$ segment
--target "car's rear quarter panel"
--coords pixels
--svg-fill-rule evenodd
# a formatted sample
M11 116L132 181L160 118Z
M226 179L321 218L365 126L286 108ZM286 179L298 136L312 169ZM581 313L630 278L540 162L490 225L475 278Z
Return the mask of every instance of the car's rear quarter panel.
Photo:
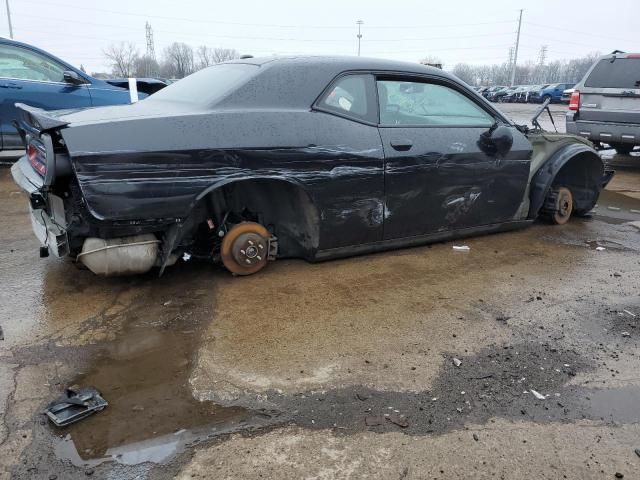
M308 111L243 111L122 121L109 124L94 124L69 128L63 132L83 195L92 214L100 219L115 221L130 221L155 218L183 218L188 215L197 197L207 189L220 183L257 177L286 179L306 189L317 208L321 219L320 246L326 248L375 240L381 235L383 203L383 150L377 129L325 113Z

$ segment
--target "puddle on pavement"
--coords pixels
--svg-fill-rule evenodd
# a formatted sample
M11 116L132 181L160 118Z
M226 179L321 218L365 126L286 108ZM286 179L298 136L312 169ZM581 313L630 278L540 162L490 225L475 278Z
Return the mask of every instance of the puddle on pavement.
M635 198L619 193L607 190L601 192L597 205L593 210L593 216L598 219L608 223L617 224L640 220L640 199Z
M172 272L171 279L151 279L157 284L146 299L128 307L121 315L126 325L114 341L104 344L92 358L87 370L71 383L83 386L95 386L110 404L105 410L57 432L66 437L56 448L57 455L77 465L94 465L109 459L129 464L165 461L185 447L222 431L232 431L250 420L252 412L238 407L225 407L209 402L200 402L193 398L188 381L202 330L212 317L211 292L197 289L202 283L211 285L214 280L211 274L196 268L189 272Z
M590 418L599 418L604 421L622 423L640 423L640 390L640 386L632 386L616 389L600 389L588 390L586 394L587 408Z

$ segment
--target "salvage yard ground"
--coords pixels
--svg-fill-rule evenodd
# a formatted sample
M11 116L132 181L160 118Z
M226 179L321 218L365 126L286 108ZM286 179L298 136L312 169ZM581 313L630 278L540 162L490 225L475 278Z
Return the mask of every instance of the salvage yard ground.
M256 276L241 278L203 264L187 263L167 271L163 277L100 278L65 261L37 258L37 242L32 235L25 201L6 170L0 170L0 285L0 323L4 336L0 346L0 479L149 478L350 478L408 479L439 478L615 478L640 478L640 376L640 159L603 154L618 172L589 219L575 219L561 228L538 223L524 230L318 264L289 260L276 262ZM106 410L68 428L56 431L39 412L72 384L96 386L111 404ZM520 123L530 117L536 106L509 104L500 107ZM562 131L565 106L553 105L554 119ZM453 250L452 245L469 245L469 252Z

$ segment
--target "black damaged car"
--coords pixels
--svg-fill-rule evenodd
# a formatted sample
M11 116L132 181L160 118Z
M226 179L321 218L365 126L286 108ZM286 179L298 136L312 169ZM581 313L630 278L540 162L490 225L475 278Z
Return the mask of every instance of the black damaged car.
M545 133L517 126L461 81L441 70L417 64L361 58L298 57L238 60L206 68L135 104L70 111L46 112L23 104L21 131L27 143L26 155L12 167L14 179L29 195L33 230L42 243L41 255L71 256L96 273L108 275L141 273L158 266L161 271L181 258L199 258L222 263L236 275L254 274L275 258L298 257L314 261L518 228L540 217L558 225L591 210L608 178L601 160L588 141L575 136Z

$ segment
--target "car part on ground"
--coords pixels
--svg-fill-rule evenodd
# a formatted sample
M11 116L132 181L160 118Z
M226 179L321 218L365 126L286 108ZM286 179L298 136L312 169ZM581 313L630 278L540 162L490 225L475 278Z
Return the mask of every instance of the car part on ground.
M50 403L45 409L44 414L50 419L52 423L58 427L63 427L79 421L89 416L102 410L108 406L108 402L102 397L100 392L92 387L83 388L81 389L72 387L65 390L64 396Z
M291 257L317 261L523 227L537 219L550 191L563 186L571 191L575 213L590 211L604 185L604 164L586 139L517 127L461 81L441 70L415 64L359 58L288 57L236 61L212 66L170 86L141 103L72 112L49 112L23 105L22 131L30 152L11 168L15 180L29 195L34 230L47 250L57 256L70 255L100 274L136 273L158 266L161 271L181 256L223 263L231 272L242 275L260 271L269 259ZM467 176L472 163L473 180Z
M569 110L566 115L566 128L567 132L587 138L594 142L600 142L608 144L620 154L628 154L635 146L640 145L640 54L622 53L613 53L599 58L575 87L570 99Z

